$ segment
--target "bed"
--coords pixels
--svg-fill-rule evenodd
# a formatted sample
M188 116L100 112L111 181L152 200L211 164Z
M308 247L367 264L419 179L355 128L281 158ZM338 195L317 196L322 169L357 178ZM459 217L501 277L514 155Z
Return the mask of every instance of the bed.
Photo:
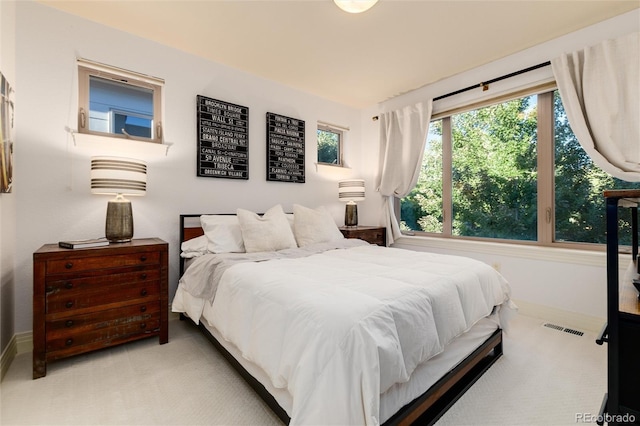
M236 215L208 215L190 214L180 215L180 240L182 244L179 285L171 309L192 320L286 424L433 424L502 354L502 331L514 307L509 298L509 287L503 277L487 265L471 259L376 246L357 240L345 240L326 210L294 205L294 213L286 216L279 205L261 215L239 209Z

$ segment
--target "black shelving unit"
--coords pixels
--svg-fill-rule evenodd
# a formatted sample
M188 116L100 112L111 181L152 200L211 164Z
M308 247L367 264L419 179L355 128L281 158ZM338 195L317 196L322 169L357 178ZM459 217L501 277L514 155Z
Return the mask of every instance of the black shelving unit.
M633 281L640 278L638 260L638 205L640 201L640 190L613 190L604 192L606 201L607 259L607 323L596 341L597 344L608 343L607 375L607 390L602 403L598 424L602 425L605 422L612 425L636 423L640 425L640 300ZM619 207L624 207L630 211L632 230L632 253L627 271L621 278L619 270Z

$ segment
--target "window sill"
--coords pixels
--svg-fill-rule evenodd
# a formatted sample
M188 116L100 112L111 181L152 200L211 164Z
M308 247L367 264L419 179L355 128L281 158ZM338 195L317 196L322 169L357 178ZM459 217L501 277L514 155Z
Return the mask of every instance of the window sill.
M158 157L168 156L168 151L172 144L168 143L159 143L140 141L131 139L115 138L83 133L79 133L72 129L66 129L71 136L74 146L83 149L89 149L92 151L98 151L102 155L104 154L118 156L137 156L146 159Z
M316 167L316 171L320 173L332 174L340 178L350 176L352 172L351 168L345 165L335 165L323 163L314 163Z
M424 236L403 236L394 242L394 247L413 249L422 248L442 249L496 255L535 260L594 266L606 267L606 256L605 252L533 245L501 243L480 241L475 241L451 238L443 238Z

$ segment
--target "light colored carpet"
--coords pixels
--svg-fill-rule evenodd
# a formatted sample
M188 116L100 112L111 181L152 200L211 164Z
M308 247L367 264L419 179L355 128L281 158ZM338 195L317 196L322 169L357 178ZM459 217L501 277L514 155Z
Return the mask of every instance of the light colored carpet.
M438 422L438 426L461 425L575 425L583 422L577 420L579 414L597 416L606 390L606 346L598 346L595 342L596 336L592 333L585 333L582 337L541 326L545 322L520 315L515 318L503 344L504 354L457 402Z
M170 322L170 339L168 344L160 346L154 338L49 364L46 378L31 380L31 354L21 354L15 359L0 386L0 425L283 425L280 421L203 336L189 324L175 320ZM582 337L543 327L542 321L519 315L514 319L510 333L505 336L504 355L438 422L438 426L453 425L576 425L576 413L597 414L606 385L606 349L594 343L595 336L586 332Z

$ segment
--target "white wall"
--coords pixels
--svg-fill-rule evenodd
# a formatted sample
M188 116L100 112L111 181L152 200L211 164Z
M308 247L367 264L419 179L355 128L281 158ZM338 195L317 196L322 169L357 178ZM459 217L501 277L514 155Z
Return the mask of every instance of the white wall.
M16 217L15 196L15 192L0 194L0 353L4 352L15 331L14 325L15 259L14 255L16 241L15 234ZM0 70L10 83L15 91L16 88L15 69L15 2L0 2Z
M312 207L320 205L328 206L340 225L345 207L337 199L337 180L354 175L354 170L337 170L332 166L316 171L316 122L320 120L349 127L345 156L348 164L356 170L362 166L361 151L360 111L318 98L272 82L154 43L80 19L36 3L18 1L16 32L18 81L20 92L16 123L19 143L16 149L17 241L16 260L16 333L32 329L32 253L45 243L54 243L62 239L90 238L104 235L104 222L108 197L89 194L89 157L96 154L135 155L148 161L148 184L146 196L132 199L136 237L160 237L170 243L170 298L174 293L178 277L178 220L181 213L235 212L237 206L262 212L279 202L290 212L294 202ZM166 155L146 145L145 149L116 148L111 152L102 144L89 141L75 145L64 126L75 128L77 109L76 57L84 58L159 77L165 79L164 100L164 129L166 142L173 144ZM248 181L196 177L196 120L195 107L198 94L249 107L250 177ZM266 154L265 117L267 111L306 120L306 184L266 182Z
M462 241L412 237L406 237L399 240L396 246L418 250L427 250L453 254L467 255L500 267L501 271L512 285L513 297L519 301L523 312L569 323L568 325L593 329L598 328L606 316L606 267L604 254L539 247L530 248L505 244L474 244ZM426 86L389 100L363 112L363 140L378 140L378 128L370 118L384 111L388 111L441 95L545 62L566 52L574 51L603 40L616 37L640 30L640 10L636 10L477 68ZM487 97L492 97L508 90L554 79L551 68L547 67L536 71L492 85L488 93L479 89L441 101L434 102L434 112L440 111ZM380 221L381 200L369 196L360 210L375 212L379 215L367 219ZM379 160L378 150L365 151L365 164L377 164ZM622 259L625 266L629 259Z

